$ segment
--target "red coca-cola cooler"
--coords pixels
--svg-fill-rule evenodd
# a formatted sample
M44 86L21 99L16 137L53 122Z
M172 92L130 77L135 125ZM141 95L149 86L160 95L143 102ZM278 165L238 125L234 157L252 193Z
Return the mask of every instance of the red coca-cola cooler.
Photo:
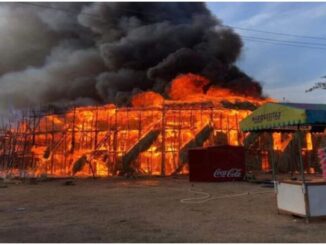
M237 181L242 180L244 176L245 172L245 158L244 147L238 146L222 145L224 146L217 146L201 148L196 148L190 149L188 153L189 161L189 177L190 181L207 182Z

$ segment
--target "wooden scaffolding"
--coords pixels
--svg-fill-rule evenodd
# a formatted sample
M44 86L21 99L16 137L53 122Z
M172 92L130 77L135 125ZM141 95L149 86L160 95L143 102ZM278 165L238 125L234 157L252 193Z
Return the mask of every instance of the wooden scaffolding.
M187 173L187 150L191 147L225 144L238 145L243 145L244 136L239 129L239 121L251 112L247 110L235 110L222 108L211 103L167 103L160 107L150 107L134 108L130 107L118 108L112 105L88 107L75 107L63 110L32 110L25 112L17 121L7 123L0 128L0 173L22 176L70 176L75 174L81 176L111 176L131 172L144 175L159 175L163 176L182 173Z

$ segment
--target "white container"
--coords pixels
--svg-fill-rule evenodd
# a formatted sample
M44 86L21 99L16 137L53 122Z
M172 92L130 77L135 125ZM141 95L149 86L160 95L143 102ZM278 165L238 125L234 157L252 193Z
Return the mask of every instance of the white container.
M281 181L276 184L277 192L277 207L280 212L298 215L298 216L310 218L311 217L326 217L326 182L322 181L318 181L308 182L304 185L301 181Z

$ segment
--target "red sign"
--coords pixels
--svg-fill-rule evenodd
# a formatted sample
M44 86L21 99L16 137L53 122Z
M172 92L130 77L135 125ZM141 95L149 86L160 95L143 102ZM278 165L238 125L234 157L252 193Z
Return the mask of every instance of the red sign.
M189 150L189 175L190 181L216 182L223 181L228 181L243 180L245 172L245 156L243 147L226 145L224 146L219 146L203 148L197 148Z

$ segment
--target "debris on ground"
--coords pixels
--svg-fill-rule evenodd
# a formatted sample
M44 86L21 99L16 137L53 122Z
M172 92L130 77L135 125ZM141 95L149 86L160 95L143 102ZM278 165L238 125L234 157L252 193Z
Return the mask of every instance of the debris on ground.
M4 178L3 181L4 184L22 184L22 180L21 179L13 178Z
M32 177L34 178L29 178L28 181L29 184L34 185L38 184L38 178Z
M38 180L41 182L44 182L49 180L48 176L46 175L48 174L41 174Z
M17 210L15 211L25 211L26 209L27 208L20 207L15 209Z
M66 180L63 184L63 185L68 186L76 185L77 184L73 181L75 180Z
M0 183L0 188L8 188L8 186L3 183Z

